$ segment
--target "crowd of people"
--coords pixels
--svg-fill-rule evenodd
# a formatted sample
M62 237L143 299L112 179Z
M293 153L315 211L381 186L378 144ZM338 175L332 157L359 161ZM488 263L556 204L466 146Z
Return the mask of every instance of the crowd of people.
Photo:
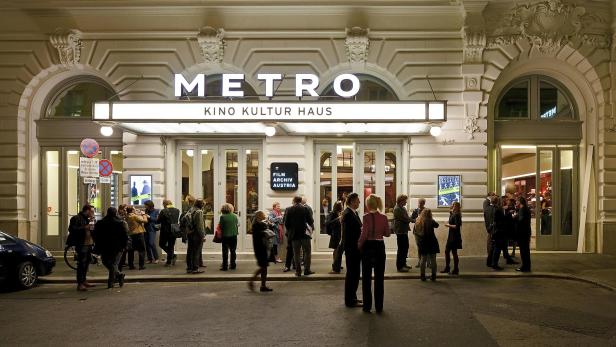
M437 280L437 255L441 251L435 231L439 226L424 199L419 199L417 207L408 213L408 195L401 194L397 197L391 224L384 212L382 198L374 194L369 195L365 201L365 215L357 214L361 203L358 193L349 193L340 201L335 202L323 225L330 238L329 246L333 251L330 274L340 274L342 270L342 256L345 255L346 272L345 277L344 304L349 307L362 307L365 312L371 312L374 296L374 307L378 313L383 310L384 280L386 257L384 238L396 235L397 244L396 267L398 272L407 272L413 267L407 264L409 249L409 232L412 232L418 251L418 265L421 281L427 281L426 268L430 269L429 280ZM173 206L171 200L163 199L163 210L157 210L152 201L144 201L145 210L141 210L129 205L120 205L118 209L111 207L100 221L94 222L94 207L85 204L80 213L70 220L69 239L77 253L77 290L84 291L93 286L86 279L92 251L100 254L103 264L109 271L108 288L113 288L116 283L123 287L125 276L122 268L135 269L135 251L138 255L138 270L144 270L147 257L148 264L156 264L160 260L155 240L166 254L165 266L176 266L175 242L178 238L187 244L186 271L189 275L203 273L202 249L210 226L206 220L204 200L187 196L184 212ZM254 252L258 267L248 284L250 290L255 290L254 282L260 279L260 292L273 291L266 285L269 263L281 263L280 246L287 244L284 272L293 271L297 277L312 275L311 264L311 249L314 226L313 210L302 196L296 196L283 213L279 202L273 204L271 211L256 211L251 228ZM508 264L518 264L508 253L508 243L512 241L519 246L522 263L516 270L526 272L531 270L530 255L530 211L524 198L510 199L505 202L493 192L486 198L483 208L487 240L487 254L486 265L500 271L499 260L501 252ZM239 220L231 204L225 203L220 207L220 218L214 230L214 241L220 243L222 252L220 271L236 270L237 266L237 250ZM448 232L445 248L445 265L441 272L457 276L460 272L458 250L462 249L462 215L460 202L453 202L445 226ZM360 276L362 280L362 300L357 298Z

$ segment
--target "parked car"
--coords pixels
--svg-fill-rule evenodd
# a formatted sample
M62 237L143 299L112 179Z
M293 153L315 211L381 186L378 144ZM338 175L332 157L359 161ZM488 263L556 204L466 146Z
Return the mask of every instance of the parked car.
M28 289L36 285L39 276L44 276L50 274L56 262L51 252L38 245L0 231L0 281L17 287L23 289Z

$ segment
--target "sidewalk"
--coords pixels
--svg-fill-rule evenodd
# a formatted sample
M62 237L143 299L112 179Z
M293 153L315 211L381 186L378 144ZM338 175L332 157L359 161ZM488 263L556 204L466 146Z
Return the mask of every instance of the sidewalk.
M440 279L489 278L506 278L531 277L556 278L581 281L594 284L616 292L616 257L607 255L566 253L532 253L533 273L520 273L515 271L515 265L505 265L501 258L501 265L505 267L504 271L496 272L486 266L484 257L460 257L460 276L452 276L438 273ZM162 264L146 264L146 270L125 270L127 282L196 282L219 281L246 281L257 268L253 255L238 255L237 269L224 272L220 270L220 254L203 254L206 267L203 274L185 274L185 262L178 260L176 267L166 267ZM283 264L270 264L268 278L273 281L344 280L344 269L340 275L327 274L331 269L331 257L326 254L314 254L312 262L312 270L316 274L309 276L295 277L293 272L282 272ZM65 264L63 258L57 258L57 264L52 274L40 278L40 283L75 283L75 272ZM417 259L409 259L408 264L414 267L409 273L397 273L395 266L395 255L388 254L385 279L418 279ZM91 265L88 276L89 282L106 283L107 271L102 265ZM444 266L444 258L437 258L439 272Z

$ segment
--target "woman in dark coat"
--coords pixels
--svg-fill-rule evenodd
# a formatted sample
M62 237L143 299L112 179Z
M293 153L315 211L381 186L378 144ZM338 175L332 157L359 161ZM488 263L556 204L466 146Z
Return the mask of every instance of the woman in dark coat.
M436 272L437 268L436 261L436 254L441 252L438 241L435 235L434 229L438 228L439 224L433 220L431 209L424 208L416 222L414 232L417 237L418 251L421 257L420 264L420 270L421 274L420 277L422 281L426 281L425 270L426 264L429 260L431 267L431 280L436 281Z
M523 197L519 197L517 201L517 210L514 216L516 220L516 238L519 246L522 263L521 267L516 269L516 271L527 272L531 272L530 244L531 234L531 212L527 205L527 200Z
M446 268L440 273L449 273L453 275L459 275L459 260L457 250L462 248L461 225L462 225L461 208L460 203L456 201L452 205L448 222L445 226L449 228L448 238L446 245L445 254ZM453 254L454 268L450 273L450 254Z
M343 206L341 201L337 201L334 205L332 210L329 214L326 221L326 231L329 236L330 234L329 248L334 250L333 253L332 274L339 274L341 270L341 266L342 256L344 252L344 248L341 242L341 221L340 216L343 210Z
M268 249L269 238L274 236L273 232L269 232L273 235L268 235L269 226L267 223L267 217L263 211L257 211L255 215L254 222L252 227L253 247L255 256L259 267L254 274L248 284L250 290L254 292L254 282L260 274L261 282L260 292L270 292L273 290L266 286L267 274L267 268L269 264L269 253L272 249Z

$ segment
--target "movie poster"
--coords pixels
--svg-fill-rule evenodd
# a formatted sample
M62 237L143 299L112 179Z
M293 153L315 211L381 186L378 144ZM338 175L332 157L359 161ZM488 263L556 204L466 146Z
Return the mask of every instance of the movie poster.
M438 186L437 207L449 207L452 203L456 201L461 202L461 175L438 175Z
M130 205L143 205L147 201L152 199L152 175L134 175L130 177Z

